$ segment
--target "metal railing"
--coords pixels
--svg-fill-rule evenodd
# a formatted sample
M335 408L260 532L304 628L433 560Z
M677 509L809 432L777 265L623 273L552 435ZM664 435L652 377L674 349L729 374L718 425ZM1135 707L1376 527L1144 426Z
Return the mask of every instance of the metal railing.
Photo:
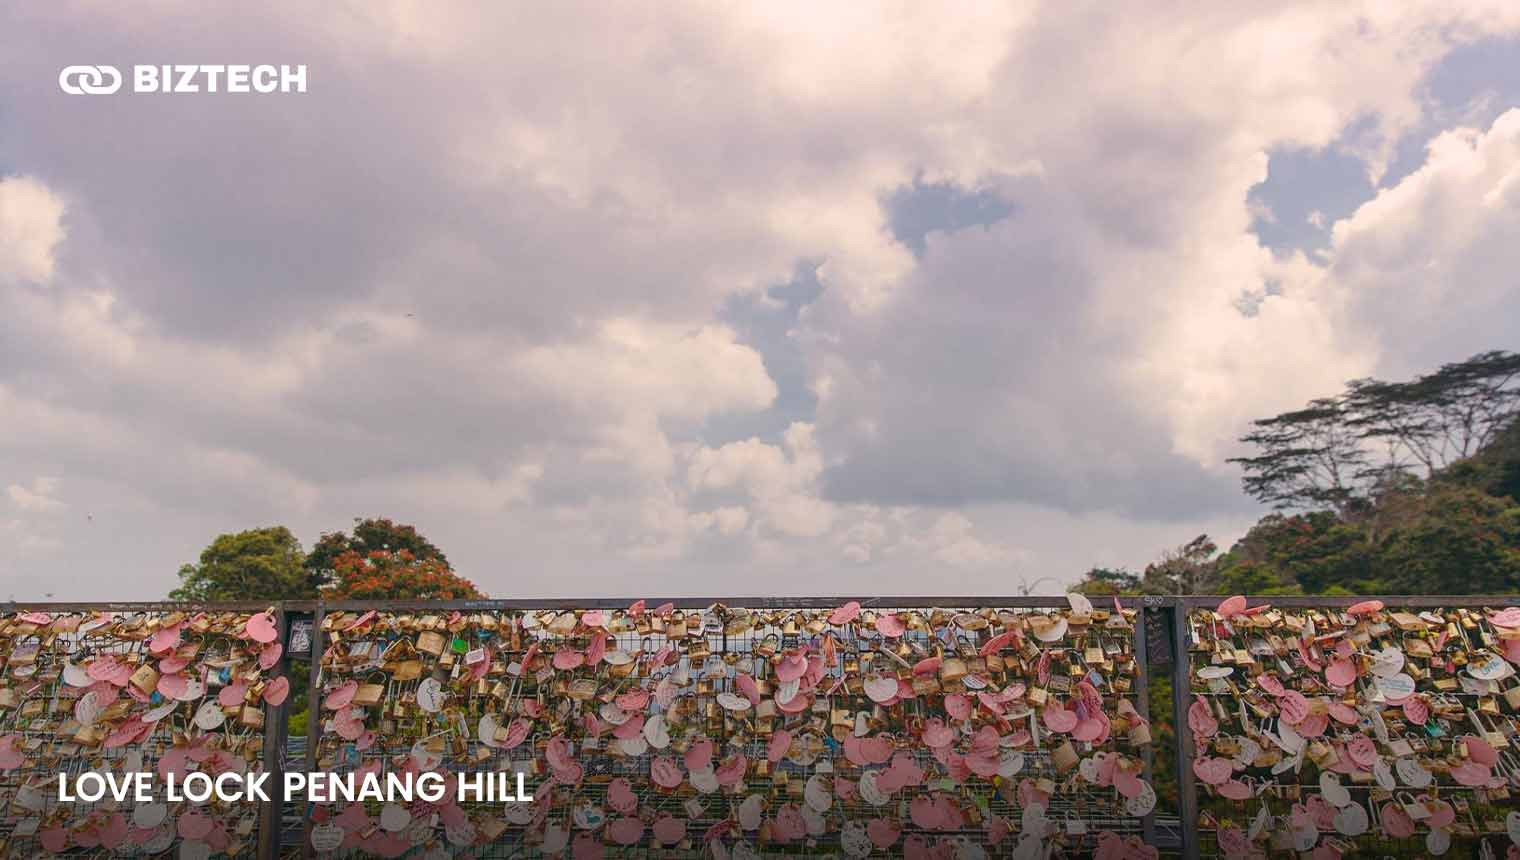
M329 613L375 611L479 613L559 609L616 609L628 606L632 598L428 601L367 601L333 600L199 604L187 602L0 603L0 613L39 612L59 613L80 612L136 613L275 610L282 642L295 621L310 623L310 654L295 654L287 647L277 671L299 684L302 669L310 708L305 743L288 743L289 704L266 706L261 763L277 785L289 755L303 755L306 770L316 770L322 729L320 714L322 658L326 648L322 622ZM1171 662L1170 716L1175 732L1175 762L1178 805L1174 816L1158 811L1141 821L1146 841L1191 860L1201 857L1205 840L1200 830L1199 787L1192 768L1195 751L1187 716L1194 685L1192 658L1194 644L1190 615L1217 606L1220 596L1092 597L1096 601L1134 611L1133 652L1137 670L1133 693L1140 716L1150 719L1152 704L1149 700L1149 671ZM1342 597L1295 596L1250 598L1252 604L1269 603L1281 609L1333 609L1379 598L1391 608L1421 609L1520 606L1520 594L1503 595ZM939 608L1033 610L1068 606L1065 596L993 596L881 597L860 601L864 607L898 610ZM309 857L309 823L302 804L285 807L273 801L259 809L256 855L264 860L294 855L296 834L300 833L300 852ZM825 597L688 597L668 599L680 610L704 609L715 604L752 610L831 609L852 598ZM1144 746L1145 779L1152 780L1154 744ZM0 836L4 836L12 821L0 823ZM668 601L650 598L650 607Z

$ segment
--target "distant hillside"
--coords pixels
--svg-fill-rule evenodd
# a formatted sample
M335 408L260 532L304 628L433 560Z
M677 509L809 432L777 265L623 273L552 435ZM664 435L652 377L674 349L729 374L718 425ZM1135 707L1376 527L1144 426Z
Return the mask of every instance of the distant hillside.
M1264 517L1223 555L1205 534L1167 553L1139 573L1108 569L1092 569L1076 588L1089 593L1520 593L1520 355L1491 351L1404 383L1354 380L1342 396L1314 401L1302 409L1258 421L1244 439L1257 453L1234 461L1243 465L1246 492L1281 509Z

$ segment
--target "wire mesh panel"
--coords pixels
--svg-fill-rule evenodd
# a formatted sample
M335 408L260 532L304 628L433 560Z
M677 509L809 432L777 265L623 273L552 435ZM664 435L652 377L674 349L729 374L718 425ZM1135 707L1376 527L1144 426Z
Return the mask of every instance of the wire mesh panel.
M1520 854L1520 609L1515 595L1482 598L1280 599L1150 598L1097 609L1080 599L896 599L893 606L814 600L676 601L667 605L507 601L418 604L287 603L276 607L119 604L8 608L0 614L0 837L3 856L92 855L277 856L277 804L59 802L56 781L92 772L173 774L305 770L355 777L359 796L299 803L308 825L286 854L453 856L1152 856L1170 830L1150 823L1146 658L1175 660L1173 689L1183 856ZM301 682L312 708L306 761L286 761L282 640L287 612L312 613L317 659ZM444 787L442 796L397 803L362 793L369 773L383 790L433 773ZM460 797L456 774L487 775L495 796ZM534 802L513 804L518 774Z
M0 651L4 654L0 690L0 840L4 856L20 858L67 852L80 855L148 855L176 851L179 856L252 856L258 844L258 803L165 801L163 788L171 775L182 784L189 775L263 770L265 711L284 702L290 682L281 676L280 612L151 607L22 611L0 612ZM60 778L79 788L81 774L109 775L119 781L139 772L153 773L155 802L60 801Z
M1199 852L1205 856L1244 857L1315 851L1314 856L1516 856L1520 838L1520 682L1513 666L1520 663L1520 613L1511 597L1481 606L1447 598L1388 598L1311 604L1303 598L1279 606L1233 597L1217 605L1193 600L1187 617L1192 701L1184 704L1192 752L1186 763L1198 792Z
M1144 667L1133 658L1134 609L1099 609L1059 600L1055 606L767 607L732 605L541 609L483 603L453 607L327 609L322 624L326 645L312 705L322 711L314 763L320 771L401 779L426 773L497 773L511 790L519 773L535 803L461 797L454 792L433 801L330 800L311 804L310 850L402 856L681 856L916 855L955 850L961 856L1044 856L1054 849L1078 856L1137 835L1156 795L1141 775L1139 749L1149 742L1149 727L1134 706Z

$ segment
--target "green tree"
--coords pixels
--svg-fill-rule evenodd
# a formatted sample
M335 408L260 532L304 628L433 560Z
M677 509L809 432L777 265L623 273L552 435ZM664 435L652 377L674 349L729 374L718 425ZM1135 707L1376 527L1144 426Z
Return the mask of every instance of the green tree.
M1139 575L1125 568L1109 568L1093 567L1070 590L1091 596L1100 595L1131 595L1141 593L1141 579Z
M1221 589L1236 593L1281 593L1299 590L1308 593L1318 593L1333 584L1375 591L1372 553L1364 529L1346 523L1329 510L1289 516L1271 514L1259 521L1220 561Z
M1406 487L1410 478L1426 480L1493 445L1520 415L1520 354L1490 350L1401 383L1369 379L1352 380L1341 395L1313 400L1303 408L1258 420L1241 440L1254 448L1254 454L1229 460L1242 466L1244 491L1258 500L1280 509L1309 510L1329 508L1348 520L1366 512L1382 492Z
M322 534L306 558L306 566L314 588L332 583L337 575L337 563L339 558L351 551L365 558L375 551L392 552L408 552L415 560L436 560L446 568L451 568L445 554L410 525L398 524L386 518L356 518L351 534L339 531Z
M1514 420L1475 456L1455 464L1436 477L1438 483L1476 487L1491 495L1503 497L1520 503L1520 420Z
M1304 590L1295 583L1285 583L1278 571L1268 565L1250 561L1220 567L1215 590L1221 594L1245 594L1260 595L1283 594L1301 594Z
M1389 591L1397 593L1512 593L1520 591L1520 505L1506 498L1489 495L1476 488L1442 488L1425 499L1423 515L1390 533L1376 559Z
M276 600L310 599L317 596L303 565L305 557L299 542L289 530L280 525L218 536L201 554L198 563L182 565L178 573L182 584L169 593L170 599L195 601Z

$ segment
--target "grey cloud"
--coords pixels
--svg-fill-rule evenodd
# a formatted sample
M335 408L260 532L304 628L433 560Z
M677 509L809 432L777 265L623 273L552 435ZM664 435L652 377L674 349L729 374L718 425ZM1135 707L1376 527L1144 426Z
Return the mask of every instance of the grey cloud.
M0 11L0 170L37 177L67 202L55 283L0 291L0 394L16 405L0 428L0 485L60 474L67 510L0 513L21 524L0 533L0 586L35 596L43 580L94 598L159 593L215 532L283 521L309 541L366 513L414 521L491 591L530 594L733 590L745 581L796 593L909 590L937 560L929 537L947 508L965 512L997 562L943 576L952 588L1005 591L1009 569L1142 561L1171 534L1240 527L1252 515L1230 473L1181 454L1167 389L1147 390L1132 373L1178 305L1176 284L1221 237L1209 228L1242 206L1257 153L1329 145L1319 117L1339 122L1390 97L1343 74L1300 90L1291 79L1222 99L1187 67L1164 86L1155 75L1259 24L1224 12L1192 29L1094 4L1015 22L988 15L966 23L972 36L1008 34L977 59L903 46L895 31L839 33L825 16L801 14L781 28L732 8L684 7L629 17L596 4L460 9L275 5L217 10L62 5L15 5ZM721 506L747 504L753 486L694 491L681 474L692 449L754 438L774 447L794 421L816 421L824 483L786 487L841 523L810 539L781 535L773 523L722 536L702 519ZM61 64L233 60L308 63L312 93L272 99L158 96L68 99L54 85ZM547 384L525 377L518 361L535 350L584 347L619 318L664 344L718 323L763 361L775 398L742 360L686 388L659 388L721 350L659 363L627 344L605 345ZM1266 282L1251 262L1229 269L1217 291L1186 302L1226 308ZM1286 216L1309 202L1280 161L1262 193ZM1493 305L1468 304L1452 314L1443 345L1474 311L1497 317ZM840 548L881 532L867 564ZM1373 275L1385 266L1376 253L1351 249ZM1354 58L1366 47L1327 27ZM856 301L873 289L890 298L869 309ZM1473 267L1454 276L1489 281L1500 275ZM1301 59L1320 69L1318 42Z
M1037 502L1076 512L1109 510L1141 518L1175 519L1215 511L1248 511L1231 475L1209 472L1170 451L1169 432L1139 407L1146 397L1119 376L1138 328L1101 326L1088 315L1098 293L1097 275L1082 264L1084 243L1092 240L1050 194L1028 194L1017 212L988 229L932 237L924 262L904 286L900 302L865 326L841 317L843 343L818 343L818 352L856 357L861 376L838 382L839 392L820 418L825 446L847 454L827 475L828 493L837 500L951 506L994 502Z

